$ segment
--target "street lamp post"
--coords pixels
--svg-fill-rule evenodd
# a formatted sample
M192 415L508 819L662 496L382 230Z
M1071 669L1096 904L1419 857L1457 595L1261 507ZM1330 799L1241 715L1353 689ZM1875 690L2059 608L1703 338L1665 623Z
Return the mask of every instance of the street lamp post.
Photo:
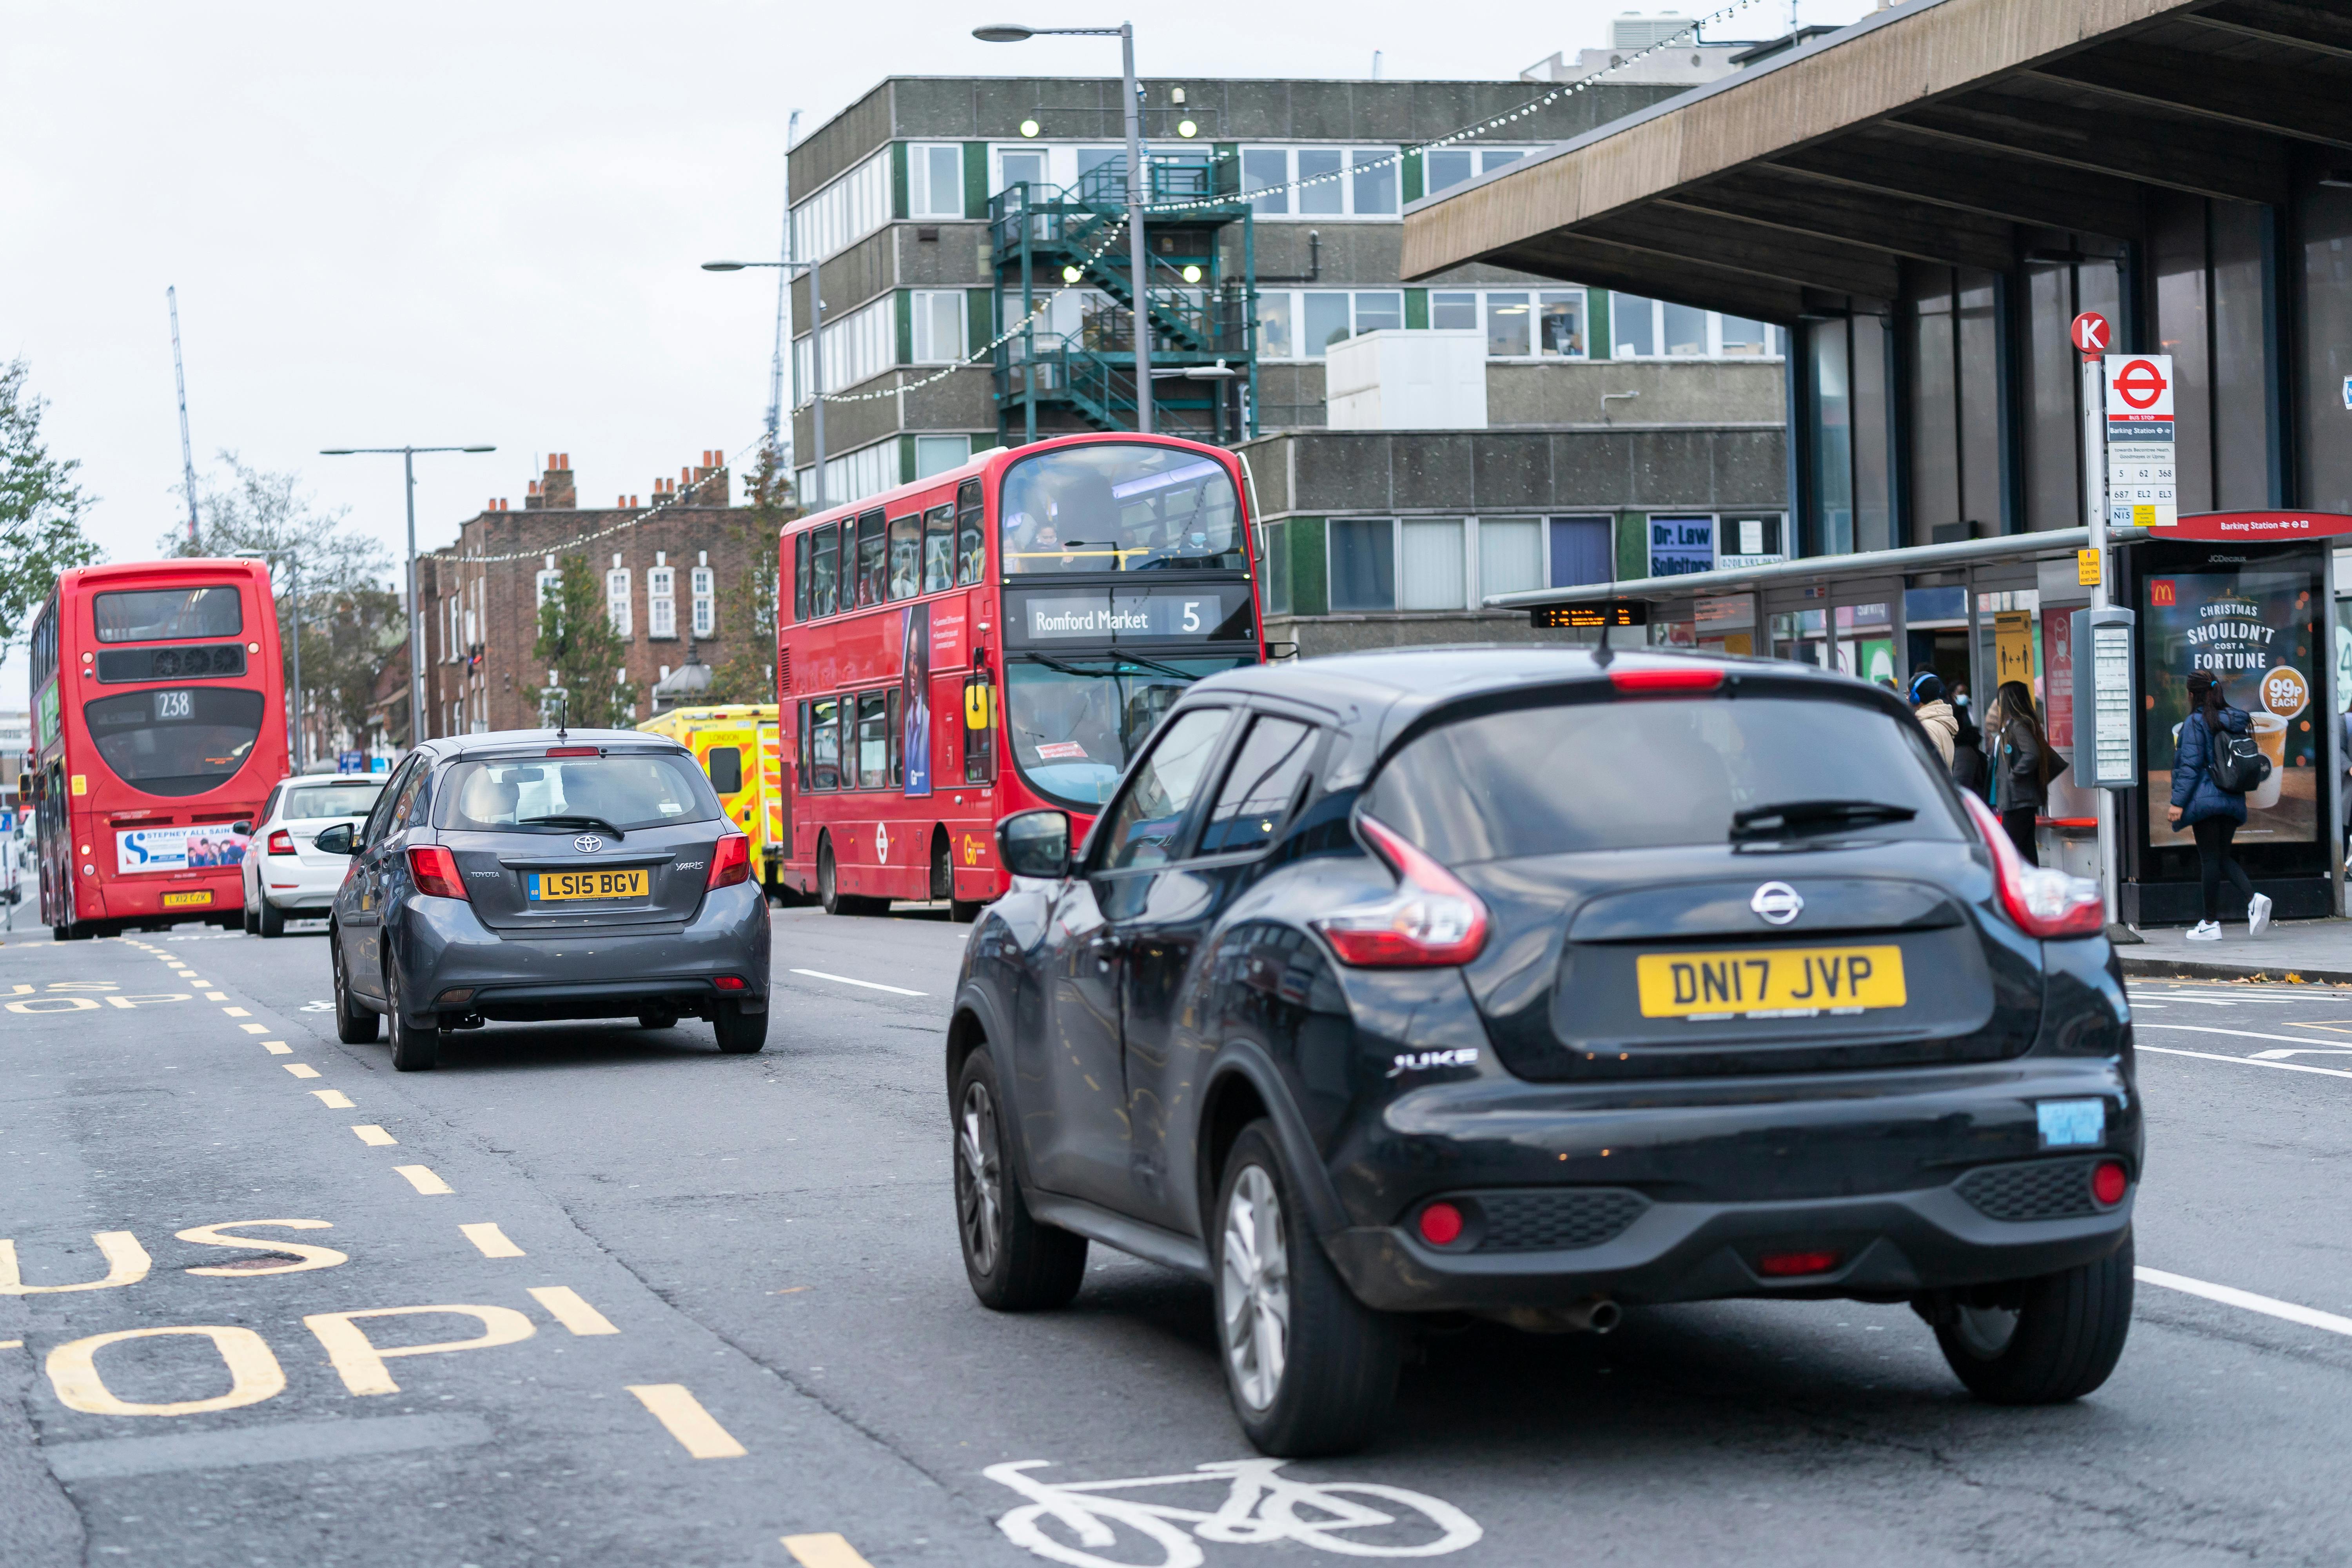
M730 272L751 268L780 268L789 274L796 271L808 273L811 282L813 439L814 450L813 497L803 499L804 510L812 511L824 510L825 448L823 380L821 275L814 261L787 259L774 262L722 260L701 263L703 271Z
M1150 434L1156 426L1150 368L1148 304L1148 253L1144 231L1145 179L1139 94L1135 73L1132 24L1124 22L1116 27L1036 28L1014 24L990 25L973 29L974 37L989 43L1016 43L1039 36L1117 36L1122 44L1124 120L1128 170L1128 226L1133 291L1134 356L1139 431Z
M406 446L373 448L321 448L321 455L399 455L403 456L407 522L407 547L405 569L408 625L408 651L411 667L410 694L411 705L410 746L415 747L424 737L424 681L421 614L415 537L414 457L421 453L488 453L497 449L492 445L425 447Z
M267 559L274 563L281 555L289 562L292 639L291 664L291 700L289 710L289 739L293 760L292 772L299 775L307 762L306 742L302 723L302 687L300 656L301 614L299 594L299 553L294 550L253 550L233 551L236 557Z

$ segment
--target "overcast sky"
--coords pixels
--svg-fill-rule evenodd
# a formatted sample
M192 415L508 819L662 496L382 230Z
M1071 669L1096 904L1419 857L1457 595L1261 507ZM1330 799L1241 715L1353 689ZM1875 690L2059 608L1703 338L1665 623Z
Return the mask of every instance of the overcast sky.
M140 560L177 519L181 458L164 289L177 285L193 437L200 475L225 447L261 468L298 470L319 500L396 549L404 529L397 458L319 458L321 447L490 442L496 454L419 458L418 542L438 547L491 496L521 500L543 453L570 453L583 504L609 505L715 447L743 454L762 425L775 301L772 273L705 275L704 258L777 254L786 116L800 107L804 134L888 74L1086 74L1117 68L1114 41L1063 38L991 47L968 37L984 20L1085 26L1120 18L1059 0L897 0L888 5L517 0L368 7L283 4L9 0L0 55L0 358L26 358L53 452L78 459L97 502L89 528L112 560ZM1554 51L1598 46L1623 0L1502 0L1454 25L1420 0L1274 0L1218 18L1138 14L1140 74L1366 78L1379 48L1389 78L1507 79ZM1761 0L1717 37L1774 37L1790 23L1791 0ZM1851 21L1876 0L1795 0L1802 23ZM14 650L0 672L0 708L24 705L26 668Z

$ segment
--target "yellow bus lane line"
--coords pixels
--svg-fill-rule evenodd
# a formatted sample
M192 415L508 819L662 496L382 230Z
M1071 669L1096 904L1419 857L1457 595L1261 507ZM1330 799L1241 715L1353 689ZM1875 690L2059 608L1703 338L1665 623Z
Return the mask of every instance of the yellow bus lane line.
M317 1069L303 1063L289 1063L284 1065L285 1070L298 1079L311 1079L321 1076Z
M421 1164L394 1166L394 1170L406 1180L418 1194L427 1195L453 1194L454 1189L428 1167Z
M618 1328L570 1288L559 1286L530 1287L527 1292L542 1305L557 1321L576 1336L611 1335L620 1332Z
M657 1384L627 1385L627 1391L636 1397L693 1458L699 1459L742 1458L749 1452L700 1404L682 1384Z
M372 1146L395 1146L399 1141L380 1125L369 1124L358 1124L352 1127L352 1131L362 1143Z
M803 1568L872 1568L867 1562L843 1535L835 1532L822 1532L781 1537L781 1542Z
M329 1109L347 1110L354 1108L353 1103L342 1091L336 1089L317 1089L309 1091Z
M484 1257L498 1258L525 1257L527 1253L507 1237L499 1225L491 1221L460 1225L460 1231Z

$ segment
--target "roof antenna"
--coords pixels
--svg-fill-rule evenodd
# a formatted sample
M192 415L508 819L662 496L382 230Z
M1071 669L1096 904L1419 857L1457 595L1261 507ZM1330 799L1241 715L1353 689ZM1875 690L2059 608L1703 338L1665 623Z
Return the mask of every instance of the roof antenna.
M1612 526L1610 542L1610 572L1608 597L1603 600L1599 644L1591 657L1596 668L1606 670L1614 657L1611 647L1611 629L1615 617L1614 583L1616 542Z
M566 739L568 707L568 693L559 696L558 725L556 737L560 744Z

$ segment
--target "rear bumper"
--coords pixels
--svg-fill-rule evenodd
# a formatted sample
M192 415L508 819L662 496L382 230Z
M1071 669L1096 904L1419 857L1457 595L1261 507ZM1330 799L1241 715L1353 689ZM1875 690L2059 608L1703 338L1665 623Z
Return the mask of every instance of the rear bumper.
M420 1020L434 1014L512 1020L635 1016L646 1003L669 1004L682 1012L703 1012L726 1000L753 1011L764 1009L769 988L770 929L765 898L757 883L747 882L707 894L696 917L683 927L637 934L588 931L556 937L503 938L485 927L466 900L418 898L404 907L393 950L400 965L403 989ZM742 991L722 991L716 983L724 976L742 981Z
M349 869L348 859L315 866L302 863L297 857L263 855L254 864L253 876L262 899L281 910L328 910Z

